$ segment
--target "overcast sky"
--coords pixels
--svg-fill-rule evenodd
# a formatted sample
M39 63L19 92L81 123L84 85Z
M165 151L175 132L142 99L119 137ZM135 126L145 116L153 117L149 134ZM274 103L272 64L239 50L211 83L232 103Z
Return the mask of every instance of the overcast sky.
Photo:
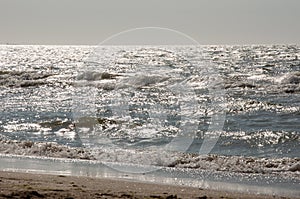
M195 39L201 44L300 44L300 0L182 0L180 1L172 0L71 0L0 0L0 43L29 44L97 44L112 35L125 30L138 27L151 26L155 26L169 28L185 33Z

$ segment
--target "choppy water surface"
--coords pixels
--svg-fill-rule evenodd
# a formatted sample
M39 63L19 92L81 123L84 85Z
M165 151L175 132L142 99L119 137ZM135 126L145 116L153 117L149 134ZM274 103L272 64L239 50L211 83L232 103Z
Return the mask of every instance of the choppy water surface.
M103 47L102 52L107 52L102 57L101 64L91 56L98 48L86 46L0 46L0 97L1 101L0 122L1 153L90 159L153 164L158 165L197 168L204 168L203 159L207 158L205 169L214 169L226 168L245 172L249 166L250 172L260 172L259 168L278 170L299 170L300 112L300 46L285 45L267 46L205 46L194 48L178 46L163 48L145 48ZM192 154L198 152L211 121L212 115L216 113L215 107L211 105L214 100L219 102L218 106L226 113L225 124L219 140L211 153L218 155L200 158ZM186 153L163 152L155 156L150 152L159 146L163 146L171 142L173 138L184 131L188 125L194 128L197 123L193 136L193 142ZM212 99L209 89L214 83L225 91L225 99ZM214 81L209 79L217 72L221 78ZM197 58L199 51L206 62L198 62ZM210 63L216 70L203 67L203 63ZM253 157L249 162L247 158L240 160L244 156ZM115 59L109 59L113 51ZM182 87L182 96L177 92ZM178 82L185 82L180 88ZM182 103L190 105L183 108ZM93 111L88 114L83 110ZM159 68L158 72L152 71ZM172 161L167 161L172 157Z

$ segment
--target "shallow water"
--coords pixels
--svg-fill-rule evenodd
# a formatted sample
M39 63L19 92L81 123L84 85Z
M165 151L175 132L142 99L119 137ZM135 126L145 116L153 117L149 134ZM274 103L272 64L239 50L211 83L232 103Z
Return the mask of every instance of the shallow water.
M300 181L300 179L295 179L288 177L283 178L275 174L271 175L264 175L249 173L238 173L202 170L198 170L187 168L181 168L157 167L157 170L142 175L133 173L124 173L111 168L130 168L131 164L115 163L111 163L115 166L105 164L100 161L79 160L36 157L30 157L6 155L0 155L0 170L15 172L38 173L58 175L87 176L97 178L106 178L121 179L155 183L160 184L167 184L194 187L205 189L240 192L251 194L262 194L298 198L299 196L299 192L298 188ZM139 166L139 168L145 168L145 166Z

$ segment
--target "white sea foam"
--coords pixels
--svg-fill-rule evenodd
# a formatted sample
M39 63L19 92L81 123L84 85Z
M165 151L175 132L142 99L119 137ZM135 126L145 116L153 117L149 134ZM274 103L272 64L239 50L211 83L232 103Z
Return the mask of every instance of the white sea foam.
M292 178L300 180L300 158L262 158L254 157L232 156L208 155L187 154L175 152L157 150L153 148L149 150L138 150L110 148L100 148L96 149L76 147L70 147L53 143L22 141L14 141L2 139L1 138L0 153L5 154L9 154L30 156L47 157L64 158L81 159L96 160L106 162L112 162L129 163L145 165L150 165L181 168L199 169L206 170L223 171L241 173L248 173L271 174Z

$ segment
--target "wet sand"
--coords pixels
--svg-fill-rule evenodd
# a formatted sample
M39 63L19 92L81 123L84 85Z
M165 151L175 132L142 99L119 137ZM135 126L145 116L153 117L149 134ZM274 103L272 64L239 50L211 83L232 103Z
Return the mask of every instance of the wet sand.
M56 175L10 172L0 171L0 198L62 198L66 199L77 198L152 198L160 199L185 198L191 199L194 198L202 199L209 198L247 198L251 199L258 198L283 198L278 196L249 194L233 192L219 191L188 187L146 183L128 181L116 179L98 178L57 175Z

